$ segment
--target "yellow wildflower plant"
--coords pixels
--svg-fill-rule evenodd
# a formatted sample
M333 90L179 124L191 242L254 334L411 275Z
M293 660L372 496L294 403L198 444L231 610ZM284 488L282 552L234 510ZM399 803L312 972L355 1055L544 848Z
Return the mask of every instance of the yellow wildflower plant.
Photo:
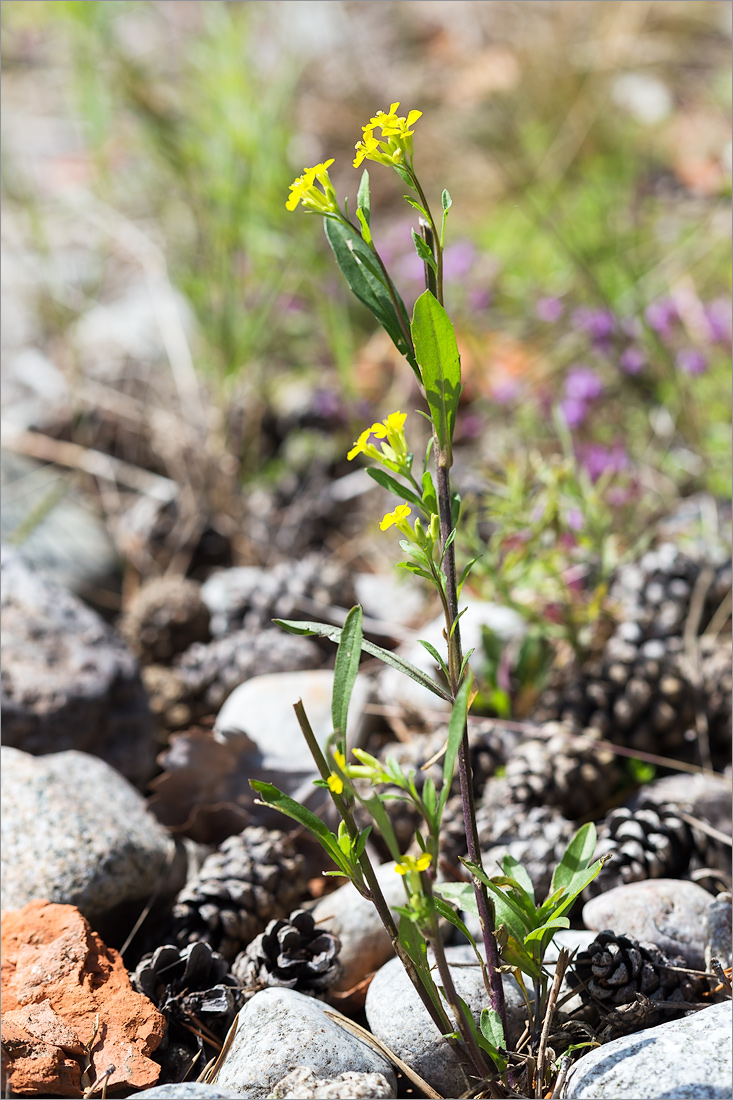
M379 461L381 457L380 453L375 445L368 442L373 430L372 426L362 432L359 437L354 443L351 450L347 453L347 459L351 460L359 454L363 453L368 457L373 458Z
M354 167L358 167L365 159L391 167L410 167L413 155L413 126L422 113L416 110L410 111L407 116L397 116L396 112L400 102L395 102L390 105L389 112L378 111L363 128L363 138L356 145L356 156L354 160ZM381 129L381 138L377 138L373 132L377 129Z
M329 176L328 169L334 162L333 158L325 162L304 170L303 175L297 178L290 186L290 194L286 204L287 210L294 211L301 203L306 211L322 215L334 214L341 216L336 193ZM321 190L316 184L320 184Z
M424 851L418 858L405 855L403 861L397 863L395 867L395 872L403 876L413 872L421 872L426 870L430 865L432 861L432 855Z
M344 783L342 778L337 773L332 771L327 780L328 787L334 794L341 794L344 789ZM343 771L346 769L346 763L345 754L334 748L332 753L334 761L340 770Z
M394 525L404 534L409 537L413 537L413 532L407 520L412 510L407 504L397 505L393 512L385 514L380 524L380 530L385 531Z
M407 457L408 451L404 428L406 414L397 411L388 415L384 421L373 424L370 432L379 439L387 439L387 445L382 444L382 451L386 457L399 463L404 461Z

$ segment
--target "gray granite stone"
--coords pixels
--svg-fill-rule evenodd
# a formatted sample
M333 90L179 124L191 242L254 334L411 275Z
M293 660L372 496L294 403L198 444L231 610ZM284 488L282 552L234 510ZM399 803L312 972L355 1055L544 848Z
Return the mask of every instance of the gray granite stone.
M706 968L710 968L710 961L713 957L725 968L731 967L732 961L732 915L731 893L725 892L711 899L705 918L705 931L706 935L705 952Z
M217 1086L253 1100L264 1100L288 1073L304 1065L312 1069L318 1078L332 1079L346 1072L383 1074L396 1096L396 1079L390 1063L371 1047L326 1015L327 1005L290 989L270 988L256 994L240 1012L233 1042L217 1077Z
M2 550L2 704L4 744L38 755L74 749L99 756L140 786L153 774L155 760L154 724L135 657L113 630L77 597L28 564L17 552Z
M584 1055L570 1071L561 1095L562 1100L657 1100L662 1097L677 1100L728 1100L733 1094L733 1067L731 1063L731 1001L709 1007L686 1017L617 1039Z
M110 766L94 756L74 751L35 757L11 747L3 746L0 776L2 787L2 908L15 910L38 898L76 906L93 926L98 919L120 904L148 899L165 875L168 892L173 893L182 885L182 866L174 856L174 841L147 809L140 793Z
M616 887L587 902L583 908L583 921L587 928L598 931L609 929L642 941L652 942L669 955L682 955L690 967L704 969L705 936L702 923L712 896L695 883L685 880L655 879Z
M366 1014L371 1031L395 1053L411 1066L444 1097L460 1097L468 1087L460 1060L430 1018L399 959L393 958L380 969L370 985L366 1001ZM446 947L446 956L458 994L467 1004L477 1022L488 1001L480 969L470 946ZM519 988L512 977L504 976L510 1042L515 1044L524 1028L526 1011Z
M190 1081L155 1086L134 1094L135 1097L144 1097L153 1100L237 1100L240 1094L229 1091L223 1091L216 1085L212 1085Z
M329 1079L318 1078L310 1068L299 1067L285 1076L276 1086L271 1094L272 1100L392 1100L396 1093L382 1073L364 1073L346 1072Z

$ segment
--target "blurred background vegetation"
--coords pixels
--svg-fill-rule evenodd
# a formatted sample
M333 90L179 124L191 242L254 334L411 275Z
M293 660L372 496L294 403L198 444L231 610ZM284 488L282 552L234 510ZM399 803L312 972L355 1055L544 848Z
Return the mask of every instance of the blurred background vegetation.
M2 5L4 246L13 259L6 280L13 311L21 283L30 332L19 337L60 368L71 388L70 414L44 432L172 480L179 486L178 513L163 529L164 555L136 555L127 524L110 523L120 551L141 575L160 567L193 571L204 534L227 543L233 562L266 557L268 538L257 540L249 521L265 490L324 461L332 478L350 472L342 455L366 422L394 408L415 408L410 374L341 282L317 221L285 210L288 183L306 166L331 156L338 192L354 201L359 175L350 165L362 123L395 100L424 112L416 131L416 165L434 195L447 186L453 197L446 261L447 304L459 333L466 383L455 472L466 502L466 553L483 553L473 579L481 594L523 607L534 621L579 645L584 627L599 616L608 577L620 557L637 549L651 522L695 492L730 497L730 180L730 4L711 0L449 0L359 0L6 2ZM132 300L141 271L157 307L173 388L135 368L142 356L130 351L116 375L105 358L105 320L113 303ZM375 240L410 306L422 287L408 229L414 220L393 174L374 168L372 181ZM371 553L351 533L330 546L354 557ZM116 320L131 332L141 321L133 309ZM101 493L101 507L114 521L120 504Z

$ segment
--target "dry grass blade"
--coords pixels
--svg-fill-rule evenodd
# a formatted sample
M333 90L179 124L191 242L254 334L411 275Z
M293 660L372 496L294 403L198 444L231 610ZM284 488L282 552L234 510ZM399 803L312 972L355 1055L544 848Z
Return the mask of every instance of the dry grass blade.
M552 1094L551 1100L555 1100L560 1097L563 1088L569 1071L572 1064L572 1060L568 1055L564 1055L561 1060L559 1071Z
M545 1060L550 1029L555 1012L560 989L569 960L569 952L567 948L562 948L559 953L552 985L548 997L537 1056L535 1097L540 1099L544 1094L543 1088L544 1082Z
M733 847L733 839L702 820L692 815L685 811L680 810L679 815L686 823L704 833L712 838L729 847Z
M225 1039L217 1058L213 1063L208 1063L197 1080L200 1083L214 1084L223 1063L231 1047L238 1026L240 1011L235 1017Z
M372 1034L360 1025L339 1013L326 1008L324 1012L328 1017L365 1042L378 1052L382 1054L398 1068L406 1076L432 1100L442 1100L440 1094L436 1091L418 1074Z

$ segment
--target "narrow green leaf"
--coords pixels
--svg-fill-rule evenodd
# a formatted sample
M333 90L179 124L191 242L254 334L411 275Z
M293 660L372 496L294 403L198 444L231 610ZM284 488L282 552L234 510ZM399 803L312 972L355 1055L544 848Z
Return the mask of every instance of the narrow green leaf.
M434 896L434 903L438 914L459 930L467 939L475 954L483 974L485 971L485 963L474 938L465 924L453 907L436 894Z
M598 874L603 864L603 860L598 860L589 868L585 872L580 872L574 877L570 886L557 903L549 911L552 917L557 917L568 911L575 899Z
M471 679L467 678L462 684L452 708L449 724L447 744L443 762L443 785L441 789L439 804L439 811L441 818L449 794L456 762L466 724L471 685Z
M444 189L441 196L442 209L446 214L452 205L452 199L447 189Z
M351 870L348 862L344 859L336 838L319 818L305 807L287 796L272 784L263 781L249 780L250 785L260 796L261 800L304 826L315 838L345 875L351 878Z
M551 893L561 887L569 888L574 876L587 870L595 851L597 842L597 832L594 824L590 822L580 827L569 843L560 861L554 870L550 889Z
M401 860L401 851L389 816L378 795L375 794L368 798L359 798L360 801L371 815L375 822L382 838L386 844L391 858L397 862Z
M472 647L465 655L463 658L459 674L459 679L463 678L466 668L471 657L475 651L475 647Z
M503 856L502 867L506 874L516 880L534 903L535 897L534 885L528 873L521 863L508 853Z
M370 224L370 183L368 170L365 168L362 174L357 194L357 206L362 209L365 218L368 224Z
M349 703L358 672L363 642L362 630L363 608L358 604L348 612L339 640L334 669L334 679L332 693L332 718L334 733L345 738Z
M452 523L453 527L457 526L460 514L461 498L460 494L457 492L451 492L451 509Z
M420 366L427 399L436 433L441 454L440 461L448 467L452 466L452 441L461 387L460 359L453 326L445 310L430 291L425 290L416 301L413 313L412 334L416 358Z
M428 264L433 271L437 273L437 263L434 255L431 249L424 239L413 229L411 231L413 240L418 256L423 262Z
M354 856L357 860L362 854L366 845L367 840L372 830L372 826L368 825L364 829L360 831L358 839L354 849Z
M419 644L421 644L436 662L448 678L449 673L445 661L434 646L430 643L422 639L418 639Z
M498 887L494 883L479 866L463 858L462 861L471 873L483 883L495 899L496 914L497 924L504 923L518 939L523 940L526 933L532 929L527 915L513 898Z
M506 1049L506 1040L502 1022L498 1012L492 1008L486 1008L482 1010L480 1018L480 1029L485 1038L498 1050Z
M407 343L383 276L375 264L375 260L368 246L354 230L342 221L334 219L324 219L325 233L338 264L352 291L370 311L388 334L397 348L408 360L420 381L419 369ZM408 324L408 315L401 298L393 288L397 305L404 325Z
M397 562L397 568L405 569L433 583L434 583L434 579L430 573L411 562Z
M362 639L361 647L363 651L379 659L384 663L401 671L419 684L446 701L453 703L450 694L423 671L397 655L378 646L366 639ZM290 633L298 635L326 637L336 642L340 639L342 628L330 624L274 619L272 621Z
M356 215L361 227L362 237L365 243L369 246L373 243L368 220L364 213L363 209L359 206L356 211Z
M567 929L570 925L569 919L561 917L559 918L553 918L540 927L533 930L525 936L524 941L525 945L533 941L542 940L548 931L553 932L559 929Z
M439 514L437 496L433 480L430 471L424 470L422 477L423 494L422 496L423 506L428 514ZM430 446L432 446L432 436L431 438Z
M439 565L442 566L447 551L455 540L457 531L455 527L450 532L442 550Z
M367 467L367 472L371 478L381 486L400 498L400 500L412 503L422 511L425 511L425 506L422 499L410 488L403 485L383 470L375 467Z
M463 608L458 614L454 620L451 627L450 633L450 637L453 637L457 626L461 618L466 612L469 608Z
M457 591L458 597L460 597L464 584L468 577L473 566L477 561L481 560L481 556L478 556L471 559L466 565L462 571L458 582Z
M428 216L426 211L422 205L416 200L409 196L405 195L403 197L406 202L411 206L420 212L427 220Z

